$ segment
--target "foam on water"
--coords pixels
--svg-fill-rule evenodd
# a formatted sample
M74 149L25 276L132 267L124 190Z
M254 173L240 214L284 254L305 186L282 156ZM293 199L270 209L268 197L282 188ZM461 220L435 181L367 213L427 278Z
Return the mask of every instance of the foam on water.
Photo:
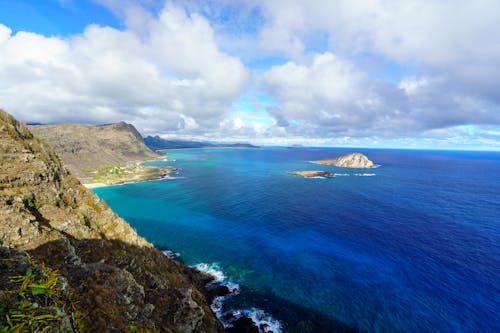
M165 175L161 178L159 179L162 180L173 180L182 179L186 177L178 176L172 176L168 174L166 175Z
M239 285L228 280L228 279L217 263L201 263L192 266L200 271L208 274L214 277L214 280L208 283L207 286L215 284L226 286L229 290L230 294L223 296L216 296L212 303L211 308L219 320L225 327L231 327L234 321L243 316L249 317L258 328L260 333L266 333L270 332L277 333L282 333L282 325L279 320L275 319L269 314L260 309L254 308L248 310L234 309L224 312L223 309L223 302L227 299L240 293Z
M162 253L168 257L170 259L177 259L180 255L180 253L172 251L173 250L163 250Z
M221 283L227 279L226 275L224 273L220 268L217 263L210 263L212 264L204 263L200 263L193 266L195 268L201 272L207 273L208 274L215 278L214 279L210 284L219 283Z
M376 174L374 173L357 173L351 174L347 173L344 173L340 174L335 174L336 177L347 177L352 176L365 177L376 176Z
M249 317L256 325L259 329L259 333L266 333L270 332L277 333L281 333L283 329L281 323L270 315L262 310L253 308L254 309L248 310L243 312L245 316Z

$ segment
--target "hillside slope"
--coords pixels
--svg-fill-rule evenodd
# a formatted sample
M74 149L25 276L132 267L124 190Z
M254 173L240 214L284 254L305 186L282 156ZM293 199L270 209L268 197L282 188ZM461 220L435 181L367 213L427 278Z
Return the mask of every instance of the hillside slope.
M142 161L156 158L162 156L148 148L145 144L140 134L133 125L123 122L113 124L101 125L62 124L54 125L41 125L29 126L30 131L48 143L60 157L69 170L79 178L85 181L93 178L96 170L105 166L122 166L131 161Z
M194 271L178 262L169 259L139 235L123 220L115 214L66 170L50 147L31 133L26 126L0 110L0 326L15 331L80 332L222 332L223 328L209 308L206 292L202 287L207 281Z

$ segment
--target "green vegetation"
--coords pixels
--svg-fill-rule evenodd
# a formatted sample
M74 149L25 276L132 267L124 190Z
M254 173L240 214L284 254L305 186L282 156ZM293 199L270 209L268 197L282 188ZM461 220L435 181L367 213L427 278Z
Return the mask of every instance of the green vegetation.
M165 174L167 174L172 171L171 169L151 166L144 166L138 162L132 162L127 164L124 166L117 166L107 163L102 164L98 169L92 172L95 174L92 180L96 183L113 184L127 182L150 180L159 178Z
M33 261L30 256L26 256L25 260L28 264L24 275L15 275L9 276L6 285L1 293L0 316L0 333L15 332L47 332L56 327L61 328L67 326L67 328L76 331L83 331L82 316L77 304L73 299L73 295L67 291L66 284L57 271L48 268ZM11 258L2 258L2 261L15 261Z
M31 212L36 211L38 211L41 206L37 199L33 197L26 197L24 198L23 199L23 203L26 209L27 209Z

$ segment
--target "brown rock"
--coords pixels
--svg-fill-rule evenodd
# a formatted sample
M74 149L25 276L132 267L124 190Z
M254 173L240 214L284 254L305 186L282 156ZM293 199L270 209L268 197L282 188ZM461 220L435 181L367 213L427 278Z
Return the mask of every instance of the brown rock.
M29 302L27 309L36 309L37 314L57 316L58 320L47 321L48 331L55 332L77 331L75 327L81 327L83 331L96 332L124 332L147 331L178 332L222 332L223 328L210 309L209 304L192 270L180 263L169 259L136 233L134 229L109 209L107 205L96 197L79 182L62 164L60 160L47 144L32 135L26 126L0 110L0 257L0 290L11 290L11 294L0 293L0 327L6 327L6 313L17 310L22 302ZM41 296L34 294L20 295L16 284L8 277L19 276L37 281L43 272L48 272L56 277L56 283L51 286L53 302L48 302ZM23 330L32 331L41 330L40 323L19 323Z
M372 168L375 164L371 161L364 155L360 153L353 153L347 153L342 155L335 158L313 161L313 163L318 164L329 165L338 167L353 168Z
M325 171L319 171L313 170L315 171L295 171L287 172L287 173L299 176L306 178L321 177L333 177L335 176L333 172Z

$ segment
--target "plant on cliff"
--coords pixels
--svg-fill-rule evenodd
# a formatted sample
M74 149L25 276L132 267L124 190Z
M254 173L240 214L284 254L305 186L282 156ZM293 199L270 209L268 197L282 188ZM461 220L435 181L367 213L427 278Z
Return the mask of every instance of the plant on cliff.
M23 203L26 209L27 209L31 212L36 211L38 211L41 205L40 204L36 198L30 197L27 197L23 198Z
M21 257L17 255L9 255L1 258L2 269L12 273L0 282L0 320L0 333L15 332L33 332L66 331L78 332L83 331L82 316L77 303L73 298L72 293L67 290L67 285L58 272L36 262L28 255ZM18 272L25 269L24 274Z

